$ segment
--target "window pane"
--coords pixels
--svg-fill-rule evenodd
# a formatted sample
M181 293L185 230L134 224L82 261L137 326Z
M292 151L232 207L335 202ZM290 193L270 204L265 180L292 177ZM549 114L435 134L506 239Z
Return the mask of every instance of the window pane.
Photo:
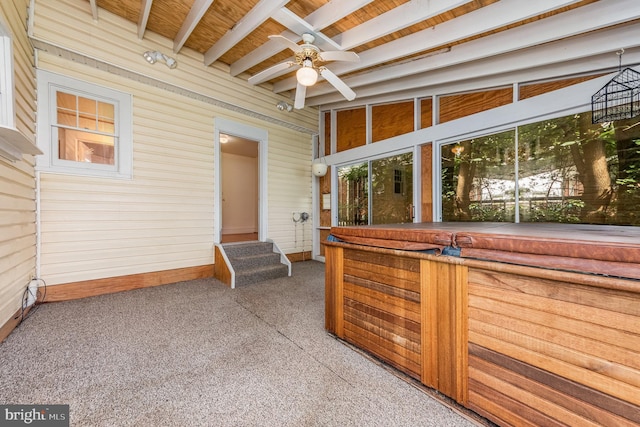
M76 100L76 96L64 92L56 91L56 97L57 107L63 109L73 111L77 110Z
M97 130L97 103L95 100L82 97L78 97L79 113L79 127L83 129L92 130Z
M64 160L100 164L115 165L115 138L110 136L97 135L89 132L84 132L70 129L60 128L58 130L59 158Z
M413 221L413 159L412 152L375 161L371 161L372 173L372 205L371 224L407 223Z
M72 111L58 108L57 113L57 123L60 125L73 127L77 127L76 119L77 119L75 111Z
M454 145L441 146L442 178L442 221L514 221L515 215L515 153L514 130L464 141Z
M102 102L97 102L98 112L98 131L108 133L115 134L114 118L114 114L115 110L113 104Z
M362 164L346 166L338 169L338 225L364 225L368 224L368 163L362 163Z
M61 125L68 126L76 127L77 125L76 97L72 95L62 92L56 91L57 123Z
M591 112L587 112L519 127L519 163L520 213L521 221L534 222L546 221L603 224L640 225L640 216L638 208L640 201L640 121L635 119L602 124L591 124Z

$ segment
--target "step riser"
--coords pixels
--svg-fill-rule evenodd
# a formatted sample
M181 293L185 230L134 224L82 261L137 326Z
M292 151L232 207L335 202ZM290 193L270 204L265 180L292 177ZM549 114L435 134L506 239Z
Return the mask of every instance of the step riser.
M279 278L288 277L288 270L287 266L281 264L281 267L273 268L259 271L255 271L244 273L236 273L236 286L251 284Z
M280 264L280 255L275 253L261 255L248 257L230 257L229 260L236 270L248 269L267 266L275 265Z
M235 286L247 285L273 279L286 277L289 275L288 266L280 262L280 254L273 252L273 244L266 242L252 242L239 244L223 245L227 257L235 273Z

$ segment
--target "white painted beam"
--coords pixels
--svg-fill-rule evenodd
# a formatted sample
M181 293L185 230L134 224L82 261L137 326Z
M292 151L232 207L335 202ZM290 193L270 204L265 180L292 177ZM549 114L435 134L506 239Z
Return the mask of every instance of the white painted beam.
M279 34L296 42L300 41L302 33L307 32L311 32L315 35L319 35L318 42L318 46L324 50L329 50L336 49L336 45L333 41L324 45L326 38L320 31L324 28L336 22L370 3L373 0L332 0L303 19L307 24L301 24L303 18L299 17L295 18L281 14L279 21L289 29ZM283 50L282 44L274 41L270 40L231 65L230 72L232 76L236 76L250 68L277 54ZM290 27L283 22L288 18L292 19ZM275 19L279 15L274 14ZM337 49L342 50L338 45Z
M417 74L405 79L389 80L385 83L361 87L357 90L358 98L363 98L404 91L412 91L416 93L422 88L455 83L489 78L496 75L501 75L548 67L556 67L560 64L583 60L587 58L594 58L609 54L611 62L610 67L617 66L617 57L614 53L622 47L628 52L640 46L640 41L637 37L637 26L627 25L588 33L580 37L563 39L554 42L536 46L502 55L462 64L452 67L435 69ZM306 105L311 106L342 102L343 98L339 94L328 91L322 95L313 95L308 92ZM591 71L597 68L595 64L588 69Z
M347 50L361 45L385 35L390 34L451 10L466 3L471 3L471 0L413 0L382 14L335 37L334 40L341 45L343 49Z
M341 63L331 64L331 69L338 75L352 72L386 62L413 55L421 51L429 50L477 35L545 13L560 7L575 3L576 0L539 0L534 2L529 0L511 0L507 2L498 2L441 24L433 28L421 31L404 37L363 52L359 53L360 59L359 63ZM290 78L277 83L274 87L274 92L282 92L291 89L297 83ZM582 7L576 11L570 12L571 16L581 11ZM579 25L579 18L574 25Z
M174 53L178 53L195 28L215 0L196 0L193 4L179 31L174 39L173 50Z
M444 54L395 65L375 70L365 74L346 79L346 83L353 87L367 85L396 79L429 70L446 67L471 61L503 54L513 51L592 31L640 17L640 3L633 0L610 0L619 3L627 3L624 8L612 8L599 3L595 3L576 10L573 14L560 14L500 33L489 36L454 47L451 52ZM309 96L315 96L333 91L329 85L321 83L310 89ZM289 85L283 81L273 86L276 92Z
M98 19L98 9L97 0L89 0L92 15L92 19L95 21L99 20Z
M289 0L262 0L252 9L246 14L244 18L237 22L235 26L230 30L204 54L204 63L207 67L210 65L264 22L271 17L271 15L286 4Z
M140 16L138 22L138 31L137 33L138 39L142 40L144 36L146 29L148 21L153 0L141 0Z

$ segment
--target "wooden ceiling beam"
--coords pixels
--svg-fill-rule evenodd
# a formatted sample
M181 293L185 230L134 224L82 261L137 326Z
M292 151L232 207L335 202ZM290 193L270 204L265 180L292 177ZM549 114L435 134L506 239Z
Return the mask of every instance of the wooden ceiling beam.
M195 0L187 16L181 26L173 41L173 52L178 53L193 31L212 4L213 4L214 0Z
M205 66L209 66L264 22L271 17L271 15L284 6L289 0L262 0L253 8L230 30L204 54L204 62Z

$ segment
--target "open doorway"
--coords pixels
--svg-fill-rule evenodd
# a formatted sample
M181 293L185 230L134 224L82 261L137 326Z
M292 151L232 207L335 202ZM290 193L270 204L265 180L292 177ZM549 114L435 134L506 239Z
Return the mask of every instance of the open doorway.
M221 243L258 240L258 224L259 212L258 208L259 192L259 168L258 159L260 142L229 134L220 133L219 137L221 157L221 194L222 198L221 213L222 218L221 237Z
M214 218L214 244L251 240L265 241L268 237L267 198L267 176L268 131L224 118L214 118L214 167L215 173Z

